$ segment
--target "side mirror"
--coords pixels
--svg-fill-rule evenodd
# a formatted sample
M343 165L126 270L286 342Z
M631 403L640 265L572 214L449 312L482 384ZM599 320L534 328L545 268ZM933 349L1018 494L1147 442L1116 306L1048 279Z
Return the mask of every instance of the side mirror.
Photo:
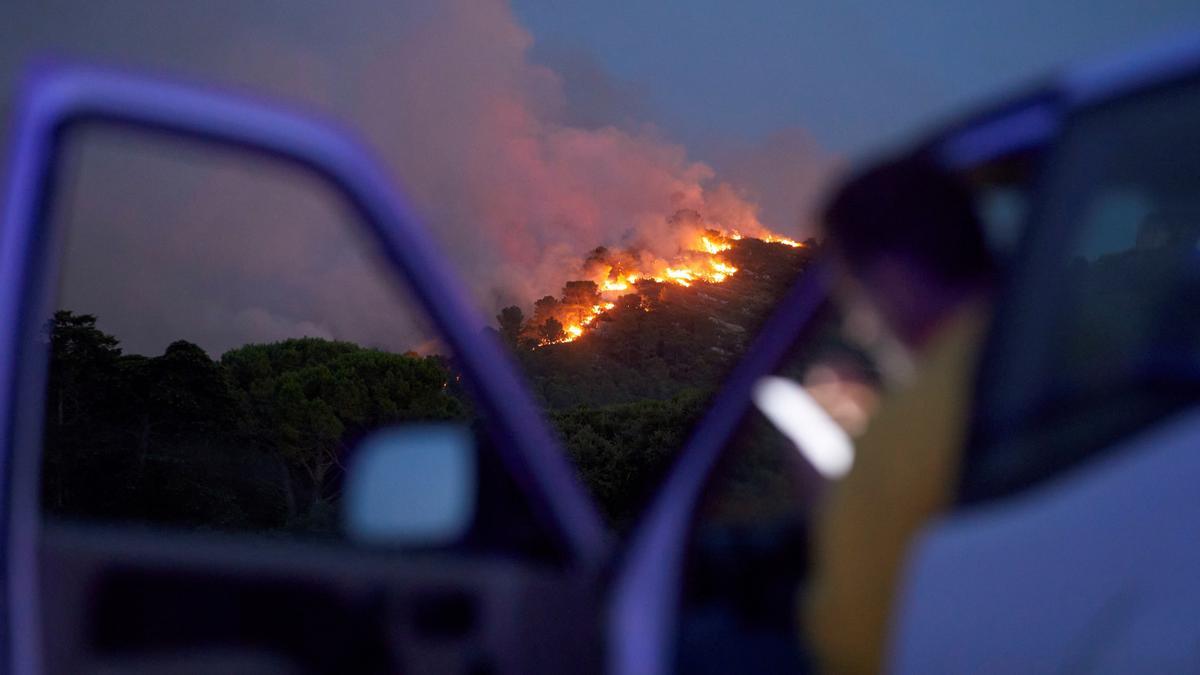
M388 547L432 546L449 544L461 538L470 526L476 510L477 476L475 439L470 429L455 425L410 425L379 430L362 441L346 477L343 517L346 534L351 540L366 545Z

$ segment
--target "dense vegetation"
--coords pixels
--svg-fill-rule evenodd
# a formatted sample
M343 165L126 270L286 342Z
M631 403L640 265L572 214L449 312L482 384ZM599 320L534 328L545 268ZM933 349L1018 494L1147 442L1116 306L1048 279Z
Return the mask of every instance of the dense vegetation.
M122 354L118 341L95 327L95 317L59 311L53 321L42 500L48 511L59 515L228 529L332 531L344 458L359 436L382 425L407 421L468 420L472 413L465 394L455 386L452 365L442 358L394 354L316 338L295 339L267 345L247 345L213 360L196 345L178 340L157 357ZM610 519L627 522L653 476L660 474L707 396L689 390L673 398L559 411L551 415L586 483Z
M689 390L663 401L651 400L590 408L582 406L552 414L551 418L563 439L580 475L610 522L618 526L629 524L680 446L693 422L702 411L708 397L705 391Z
M197 345L178 340L157 358L123 354L116 339L95 328L95 317L60 311L53 318L48 396L43 501L50 511L64 515L155 521L225 528L323 528L329 526L345 449L363 432L392 421L462 419L469 408L450 386L446 363L437 357L391 354L346 343L310 338L238 348L214 361Z
M47 399L43 501L48 512L66 516L164 523L218 529L333 531L345 456L363 434L382 425L407 421L470 420L474 416L452 361L442 357L391 353L344 342L307 338L241 346L214 360L197 345L178 340L155 357L124 354L117 339L96 328L96 317L59 311L50 325L51 360ZM651 298L635 297L606 315L601 325L574 343L531 349L506 324L521 324L520 309L507 308L498 317L501 337L509 342L588 487L612 523L627 523L672 457L722 375L741 353L758 322L810 256L808 251L752 242L736 251L743 273L719 287L663 288Z

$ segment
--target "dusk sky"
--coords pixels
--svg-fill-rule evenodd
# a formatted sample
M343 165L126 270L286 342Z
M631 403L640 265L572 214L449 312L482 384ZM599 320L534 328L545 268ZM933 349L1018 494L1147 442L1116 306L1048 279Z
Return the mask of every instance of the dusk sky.
M1055 71L1061 65L1109 55L1174 34L1200 29L1200 3L1189 0L1086 0L924 1L844 0L835 2L683 0L590 2L583 0L514 0L514 10L536 39L534 55L562 52L585 55L641 97L638 109L690 146L704 147L721 139L758 140L781 128L797 126L808 130L823 147L852 157L904 139L905 135Z
M752 232L760 226L798 238L812 234L811 212L831 178L856 159L910 140L914 133L1070 64L1200 27L1200 4L1192 0L965 3L868 0L825 2L678 0L663 1L445 0L334 2L211 0L207 2L8 0L0 8L0 118L7 123L18 74L36 56L80 59L228 86L318 109L356 129L377 150L471 286L485 314L556 291L594 245L633 247L662 256L678 245L664 220L679 207L697 209L708 219ZM417 341L421 334L363 315L381 293L378 279L361 270L362 257L318 231L314 209L298 209L288 189L267 189L230 168L182 168L156 158L121 163L114 156L129 150L106 141L76 157L83 180L70 204L75 232L65 277L64 305L101 315L101 324L144 352L161 349L172 338L190 336L214 353L246 341L313 333L397 347ZM188 196L173 206L146 193ZM187 304L201 292L209 304L199 313ZM220 246L209 246L217 224L227 228ZM302 271L284 281L284 268Z

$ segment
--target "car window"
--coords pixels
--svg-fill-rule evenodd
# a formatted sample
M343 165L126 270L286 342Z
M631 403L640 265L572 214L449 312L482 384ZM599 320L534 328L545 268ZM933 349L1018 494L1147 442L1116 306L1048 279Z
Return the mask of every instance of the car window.
M806 517L820 487L809 473L825 473L824 479L836 478L845 470L838 459L829 460L804 446L811 428L792 430L799 418L805 421L799 425L812 427L820 422L804 416L801 409L815 404L852 439L864 433L878 404L882 385L878 365L848 333L847 317L828 306L796 343L782 365L761 383L754 410L725 451L726 463L716 473L699 516L701 531L706 527L754 526L773 521ZM987 162L960 168L958 174L971 192L990 247L1002 268L1008 265L1025 226L1031 202L1031 181L1045 153L1039 146L991 158ZM771 410L771 400L780 400L780 413Z
M397 423L442 422L481 426L455 359L358 230L357 217L319 181L301 172L232 152L99 125L73 132L63 157L65 172L51 211L66 234L57 314L45 318L51 355L42 494L46 514L58 518L287 535L341 537L342 496L349 459L373 432ZM503 307L487 330L507 346L565 447L579 477L610 524L622 531L632 524L728 369L736 363L779 297L815 258L819 245L757 231L741 234L684 209L667 224L681 237L672 256L655 257L629 249L594 249L556 295L547 295L530 307ZM492 490L518 503L522 496L509 485ZM480 519L512 515L483 509Z
M65 235L56 312L45 318L49 371L45 408L42 505L48 520L334 540L361 539L353 509L409 508L412 519L392 526L429 529L418 505L446 510L447 517L464 519L461 530L446 543L474 542L519 547L544 545L523 495L499 467L455 357L373 247L355 213L323 181L294 167L210 145L95 124L72 129L62 152L63 176L49 211ZM367 474L389 475L388 448L405 443L422 451L451 444L469 446L462 462L447 460L453 448L418 461L424 476L393 475L390 482L400 501L387 501L388 481L349 480L357 462L371 467ZM458 475L462 484L441 483L441 473ZM421 438L395 435L404 430L423 430ZM430 430L460 428L466 437Z
M978 213L988 245L1001 266L1006 266L1016 254L1029 214L1032 183L1044 154L1043 148L1026 149L993 159L983 164L966 169L962 175L974 194Z
M795 587L807 572L809 522L824 489L847 472L853 461L853 439L864 432L877 406L881 379L870 357L845 335L843 317L828 305L792 346L779 367L756 382L752 406L723 451L722 458L705 490L687 537L681 601L681 622L674 648L681 672L700 669L705 661L732 657L710 638L721 631L749 637L758 651L745 657L753 670L783 663L797 669Z
M1189 309L1200 295L1200 132L1191 121L1200 109L1200 86L1193 82L1135 96L1085 113L1071 124L1048 168L1042 203L1032 218L1029 257L1009 301L1007 321L979 407L992 439L1028 437L1029 442L1049 448L1036 462L1049 466L1065 465L1194 399L1200 363L1200 324ZM996 486L1025 472L1039 473L1012 448L996 451L981 472L995 471Z
M558 295L547 295L525 310L515 305L500 311L496 325L562 440L582 479L611 525L623 532L631 526L729 371L744 356L760 326L789 287L807 270L821 248L816 242L797 242L763 233L737 235L694 213L683 213L671 224L682 236L673 262L631 250L594 249L579 271L582 278L565 282Z

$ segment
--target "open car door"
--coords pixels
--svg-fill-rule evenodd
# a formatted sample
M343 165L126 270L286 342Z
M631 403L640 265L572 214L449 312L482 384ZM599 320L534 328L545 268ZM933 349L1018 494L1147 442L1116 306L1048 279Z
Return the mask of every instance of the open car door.
M110 72L53 68L32 75L23 92L10 155L0 255L0 670L13 673L274 672L588 672L600 669L597 577L609 545L602 523L501 347L483 330L461 287L376 162L347 135L322 122L227 95ZM234 165L205 175L234 190L280 169L303 188L273 203L294 207L309 189L326 191L340 205L334 229L356 225L389 288L404 286L430 328L420 336L440 341L443 358L401 353L383 336L377 349L324 338L316 327L222 352L182 340L139 351L103 331L105 317L73 312L63 299L105 301L100 275L66 269L65 256L100 251L109 272L142 274L141 291L115 285L107 297L111 307L129 306L164 284L145 267L156 260L182 269L214 241L224 256L286 249L285 262L304 255L286 227L310 217L306 206L277 217L249 209L246 222L190 243L85 231L70 195L93 179L125 181L120 223L139 216L138 185L151 190L159 170L124 171L107 159L91 160L71 149L93 131L119 133L117 149L134 137L223 153ZM226 276L254 268L248 288L290 300L306 297L301 286L277 285L267 264L227 268ZM333 305L391 316L381 293L373 304L340 294ZM285 224L253 240L236 239L258 220ZM219 195L188 202L193 210L222 205ZM220 328L260 316L252 313L215 321ZM331 428L352 444L322 445ZM217 288L222 280L204 279L187 292ZM82 177L63 168L68 159L83 164ZM151 313L144 325L161 328L167 320ZM198 299L183 316L206 312ZM146 259L127 257L142 242Z

